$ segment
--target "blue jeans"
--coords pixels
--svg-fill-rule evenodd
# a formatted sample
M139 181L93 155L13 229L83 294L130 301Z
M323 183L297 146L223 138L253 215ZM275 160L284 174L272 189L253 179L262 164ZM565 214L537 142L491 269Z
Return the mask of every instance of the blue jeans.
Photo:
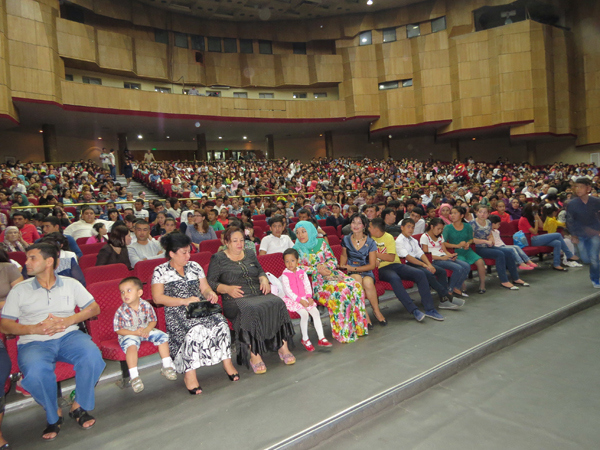
M5 393L4 389L5 383L10 374L11 368L11 361L6 349L0 343L0 414L4 413L5 397L4 399Z
M434 267L443 270L448 270L452 271L452 273L449 284L449 288L451 292L455 289L462 290L462 285L467 278L471 270L470 266L467 262L457 259L455 261L447 260L434 260L433 263Z
M554 247L553 256L553 264L555 268L561 265L561 250L564 251L568 258L574 257L573 255L567 246L561 234L557 233L551 233L547 234L537 235L531 237L531 246L549 246Z
M424 267L415 265L416 264L408 263L406 264L424 273L431 288L436 291L441 300L442 298L449 294L448 280L447 275L445 270L436 268L435 274L432 273Z
M491 259L495 260L496 269L501 283L508 283L507 270L508 270L513 280L517 280L520 278L517 269L512 250L499 247L476 247L475 252L483 258Z
M577 246L580 254L581 259L584 264L590 264L590 278L592 282L598 283L600 280L600 236L597 235L592 237L582 237L578 236L579 242Z
M110 169L110 175L113 180L116 181L116 166L114 165L109 165Z
M105 365L98 347L93 343L90 336L77 330L67 334L61 338L47 341L37 341L18 346L18 363L23 373L22 387L30 393L35 401L45 409L48 424L55 424L59 418L57 412L58 408L55 369L55 365L57 361L73 364L76 375L76 400L85 411L94 410L95 404L94 388L104 369Z
M392 286L393 292L409 313L413 313L417 308L411 298L402 284L402 280L412 281L417 284L419 293L421 297L421 301L425 311L429 311L434 310L434 304L427 278L424 273L414 268L403 264L393 263L379 269L379 276L380 280L387 282Z
M147 341L153 343L156 347L164 343L168 343L168 335L164 332L158 329L154 329L150 331L148 338L144 338L140 336L131 335L119 336L119 344L123 352L126 353L129 346L136 345L138 352L142 342Z
M519 246L515 245L505 245L507 246L499 247L500 248L508 248L513 250L513 253L516 263L520 264L529 262L531 260L530 259L526 254Z

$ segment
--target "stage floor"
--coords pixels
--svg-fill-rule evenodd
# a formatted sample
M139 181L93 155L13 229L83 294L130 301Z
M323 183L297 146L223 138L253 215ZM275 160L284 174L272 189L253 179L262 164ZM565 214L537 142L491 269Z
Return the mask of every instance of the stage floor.
M41 433L45 425L45 415L39 406L12 411L6 415L3 426L4 435L14 448L41 449L121 448L126 449L265 449L370 397L412 378L469 349L508 330L556 310L576 300L600 293L592 288L587 268L572 269L562 275L546 267L521 275L533 286L515 291L502 289L495 274L487 277L487 294L476 294L477 280L468 282L470 295L461 311L441 311L447 317L443 323L427 319L420 324L410 317L397 300L384 302L382 310L388 321L388 327L376 326L369 335L352 344L335 343L332 349L309 353L299 346L299 334L295 337L297 364L285 367L274 353L265 357L268 373L256 376L244 368L240 368L241 382L231 383L220 365L198 370L198 376L204 391L198 398L189 395L181 379L172 383L160 376L158 366L140 372L146 388L141 394L134 394L131 389L121 390L112 382L101 383L96 390L97 406L93 413L99 421L92 431L83 431L68 417L58 438L52 443L42 442ZM423 442L433 430L415 425L413 432L422 434ZM469 447L469 437L465 432L463 445ZM584 311L580 316L591 313L597 309ZM309 330L315 342L314 330ZM362 445L372 446L366 440ZM326 448L343 448L335 445Z

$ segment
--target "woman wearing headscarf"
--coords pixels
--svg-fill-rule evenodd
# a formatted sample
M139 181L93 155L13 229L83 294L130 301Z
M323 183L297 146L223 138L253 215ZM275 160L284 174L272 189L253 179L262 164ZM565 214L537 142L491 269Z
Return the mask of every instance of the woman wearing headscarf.
M23 238L19 229L15 226L8 226L5 230L5 238L2 244L3 249L7 252L25 252L29 245Z
M294 231L298 238L294 247L300 255L298 266L310 276L313 288L313 295L318 302L328 308L329 312L333 338L342 343L349 343L355 341L359 336L368 335L368 323L365 305L365 294L359 282L337 270L337 261L326 241L317 237L317 230L311 222L301 221L296 224Z

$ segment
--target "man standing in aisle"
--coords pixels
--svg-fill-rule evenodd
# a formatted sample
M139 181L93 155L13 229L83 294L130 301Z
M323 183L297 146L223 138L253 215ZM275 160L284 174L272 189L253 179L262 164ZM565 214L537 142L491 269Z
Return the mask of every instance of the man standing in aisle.
M108 155L108 162L110 170L111 177L115 182L116 180L116 161L115 150L111 149L109 154Z
M586 177L576 178L575 185L575 193L577 197L570 200L567 206L567 227L572 236L571 241L578 246L579 251L579 255L583 263L590 264L590 278L594 287L600 289L600 198L590 196L592 185L591 180Z

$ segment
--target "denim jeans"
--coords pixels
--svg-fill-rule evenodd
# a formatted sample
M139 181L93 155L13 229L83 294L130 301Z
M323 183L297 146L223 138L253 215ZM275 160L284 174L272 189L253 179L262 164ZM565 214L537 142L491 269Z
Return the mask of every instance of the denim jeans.
M447 275L445 270L436 268L435 274L432 273L424 267L415 265L411 263L406 264L424 273L431 288L434 289L440 298L441 299L449 293L448 280Z
M531 246L549 246L554 247L553 258L553 263L554 267L560 266L561 262L561 250L564 251L568 258L574 257L566 244L561 234L557 233L551 233L547 234L537 235L531 237Z
M512 249L516 263L521 264L530 261L530 259L526 254L519 246L515 245L507 245L499 248L505 248Z
M110 165L110 175L113 180L116 181L116 166L114 165Z
M123 352L126 353L129 346L135 345L139 351L142 342L147 341L153 343L156 347L164 343L168 343L168 335L164 332L157 329L150 330L149 337L145 338L140 336L131 335L119 336L119 344Z
M57 361L73 364L76 375L76 400L84 410L92 410L95 406L94 388L104 369L105 365L98 347L93 343L90 336L77 330L67 334L60 338L47 341L37 341L18 346L18 363L23 374L22 387L30 392L35 401L45 409L48 424L55 424L58 420L58 411L55 365Z
M4 397L5 394L4 389L5 383L10 374L11 368L11 361L7 351L4 346L0 344L0 397ZM0 406L0 413L2 413L4 409ZM3 401L0 401L0 404L3 404Z
M495 260L496 269L501 283L505 283L509 282L507 275L507 270L508 270L513 280L517 280L520 278L518 273L516 264L512 254L513 253L511 249L504 249L501 247L476 247L476 253L483 258L491 259Z
M467 278L471 270L470 266L467 262L460 260L456 259L455 261L447 260L434 260L433 263L434 267L443 270L449 270L453 272L450 279L449 286L450 291L453 291L454 289L458 289L462 290L462 285Z
M584 264L590 264L590 277L591 281L598 283L600 280L600 236L596 235L591 237L578 237L579 241L578 248L581 259Z
M393 263L379 269L379 276L380 280L390 283L396 296L410 314L414 312L417 308L411 298L406 291L402 283L402 280L412 281L417 284L419 293L421 297L421 301L425 311L429 311L434 310L434 304L427 278L424 273L416 269L405 264Z

